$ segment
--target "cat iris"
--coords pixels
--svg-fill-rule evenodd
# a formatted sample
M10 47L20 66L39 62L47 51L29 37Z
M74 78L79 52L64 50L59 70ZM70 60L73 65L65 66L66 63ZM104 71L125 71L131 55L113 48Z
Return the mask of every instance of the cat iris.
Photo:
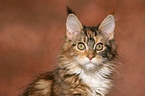
M98 43L95 47L95 50L100 51L103 49L103 44L102 43Z
M78 47L79 50L85 50L86 48L85 44L81 42L79 42L77 47Z

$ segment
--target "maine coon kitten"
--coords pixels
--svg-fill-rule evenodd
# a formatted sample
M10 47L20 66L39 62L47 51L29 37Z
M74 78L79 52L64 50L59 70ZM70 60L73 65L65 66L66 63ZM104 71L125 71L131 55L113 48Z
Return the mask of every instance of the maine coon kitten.
M38 77L35 81L28 86L22 96L106 96L112 86L112 80L109 78L112 74L114 63L115 58L117 54L116 50L116 46L114 40L114 35L115 21L113 15L108 15L99 26L95 27L89 27L83 26L79 20L74 13L70 10L68 10L68 16L66 22L66 37L64 45L63 45L61 53L59 57L59 63L57 68L53 72L49 72L41 74Z

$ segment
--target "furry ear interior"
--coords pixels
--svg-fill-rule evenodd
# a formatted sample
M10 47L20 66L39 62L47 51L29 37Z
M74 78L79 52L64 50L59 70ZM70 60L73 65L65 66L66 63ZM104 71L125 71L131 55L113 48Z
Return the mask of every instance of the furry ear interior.
M114 38L114 35L115 23L114 16L112 15L108 15L103 21L100 25L98 29L107 37L108 37L109 41L110 40Z
M66 33L67 39L72 40L76 35L80 33L83 28L82 24L81 23L77 17L73 14L69 14L66 21Z

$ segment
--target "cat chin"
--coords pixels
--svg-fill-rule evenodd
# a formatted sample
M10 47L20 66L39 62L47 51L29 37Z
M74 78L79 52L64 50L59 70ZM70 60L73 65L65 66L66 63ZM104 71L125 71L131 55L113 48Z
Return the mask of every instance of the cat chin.
M89 64L86 64L82 67L86 70L92 70L90 71L97 70L98 69L98 65L100 64L87 63Z

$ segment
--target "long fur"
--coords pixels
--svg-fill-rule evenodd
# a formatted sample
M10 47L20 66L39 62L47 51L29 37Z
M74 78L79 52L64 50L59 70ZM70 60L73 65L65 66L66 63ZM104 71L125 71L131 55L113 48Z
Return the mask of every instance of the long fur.
M105 34L99 30L99 26L95 27L85 26L81 27L80 23L77 18L72 10L68 8L67 10L68 14L71 14L71 17L68 16L68 24L70 25L65 24L69 27L67 31L68 32L73 31L79 32L77 33L73 34L73 32L70 34L66 36L66 40L62 48L61 54L59 56L59 63L57 68L53 72L49 72L41 74L37 78L33 83L29 84L25 91L24 92L21 96L106 96L109 92L113 84L111 78L115 63L114 64L116 56L117 58L116 44L113 37L112 33ZM96 48L97 44L99 44L101 43L103 47L101 50L97 51ZM80 41L84 49L80 51L79 47ZM103 25L102 23L103 28L106 27L104 30L107 32L108 25ZM77 26L83 28L80 32L76 31L78 30ZM108 20L113 17L109 16L111 17L107 17L107 19L112 25L112 21ZM111 36L111 39L107 39L110 38L107 36ZM72 24L76 24L75 26ZM68 37L71 36L71 38ZM70 29L73 28L72 30Z

